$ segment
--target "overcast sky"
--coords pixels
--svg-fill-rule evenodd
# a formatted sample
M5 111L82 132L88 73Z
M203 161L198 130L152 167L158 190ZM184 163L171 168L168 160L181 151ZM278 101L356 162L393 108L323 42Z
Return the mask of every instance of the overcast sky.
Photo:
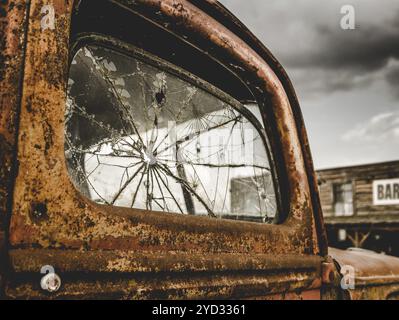
M395 160L399 159L399 0L393 0L257 0L221 0L273 53L283 65L290 76L299 97L304 115L316 168L323 168ZM354 5L356 26L355 30L342 30L340 26L342 15L340 11L342 6L347 4Z

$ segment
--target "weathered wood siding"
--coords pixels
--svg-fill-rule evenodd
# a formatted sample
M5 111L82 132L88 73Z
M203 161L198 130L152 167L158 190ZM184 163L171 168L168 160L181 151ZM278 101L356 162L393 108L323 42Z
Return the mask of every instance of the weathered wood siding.
M389 215L399 215L399 205L383 206L373 206L373 191L372 189L374 180L399 178L399 160L393 162L379 163L375 164L322 170L318 171L320 196L324 215L328 217L334 216L333 195L333 185L352 182L354 200L353 198L354 215L360 216L371 215L376 215L380 216Z

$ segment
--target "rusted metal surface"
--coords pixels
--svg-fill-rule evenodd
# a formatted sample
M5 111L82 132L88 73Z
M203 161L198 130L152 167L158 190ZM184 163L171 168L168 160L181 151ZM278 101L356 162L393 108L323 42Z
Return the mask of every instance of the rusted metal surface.
M2 1L0 5L0 111L0 262L0 295L1 297L3 273L6 271L6 242L7 237L6 232L10 210L13 181L15 177L16 163L17 120L18 120L20 98L22 78L22 71L25 39L27 7L28 7L27 1Z
M7 284L7 296L11 298L171 298L246 298L269 299L319 299L322 285L324 298L347 298L339 288L340 277L331 259L322 260L328 251L314 171L307 138L298 102L291 84L280 64L256 38L221 6L213 1L205 1L197 7L198 1L170 0L112 1L148 19L207 52L243 79L258 101L265 119L272 118L272 144L287 206L286 219L279 225L265 225L254 223L218 220L207 217L177 215L99 205L88 200L74 188L66 168L64 152L64 117L68 68L70 24L74 1L31 0L23 88L21 92L17 70L22 62L23 34L15 32L7 38L2 54L8 62L1 72L7 76L1 79L1 176L12 177L9 173L15 142L18 96L22 92L21 112L18 139L18 159L20 163L15 189L10 231L10 260L13 273ZM399 289L399 270L398 259L376 255L330 250L338 264L353 264L358 272L356 289L349 292L350 298L395 298ZM48 264L54 266L61 277L63 285L60 291L50 296L39 288L40 267ZM41 8L49 4L54 6L56 17L55 29L41 30ZM7 199L11 189L9 180L0 189ZM23 23L25 14L18 8L15 21ZM8 30L14 24L2 21L1 29ZM6 212L6 202L1 202L0 213ZM18 59L11 63L9 57L13 51Z
M188 1L155 1L118 1L125 7L142 15L208 51L243 78L258 100L265 117L272 115L275 120L274 147L281 152L280 164L284 165L280 177L287 186L288 217L281 225L269 226L251 223L217 220L209 218L168 214L98 205L88 200L73 187L66 169L64 157L64 114L69 48L69 24L74 1L32 1L25 70L19 140L18 159L21 163L18 174L10 233L10 260L15 276L7 284L7 296L13 298L50 298L39 287L38 272L45 263L53 265L65 281L62 289L51 298L99 298L98 292L104 292L104 297L121 298L206 298L321 299L320 289L324 283L323 298L345 298L339 287L340 278L332 261L328 259L323 262L320 256L326 254L327 246L311 157L299 105L288 77L273 56L236 20L218 4L213 8L227 20L221 21L224 25L235 24L236 35ZM2 67L1 125L2 177L2 201L0 209L6 213L6 200L9 196L12 158L15 141L18 98L21 88L17 70L22 64L23 33L7 31L12 25L9 15L2 27L10 35L2 48L5 63ZM349 298L396 298L399 291L399 259L374 254L331 250L333 257L341 265L353 265L357 269L356 289L349 291ZM40 30L41 8L47 4L55 5L56 30ZM24 7L11 7L17 10L15 23L24 21ZM10 62L11 51L19 58Z
M204 13L194 8L192 13L190 9L194 6L187 5L181 6L177 3L151 1L147 3L153 8L152 12L164 12L166 16L156 15L150 17L158 20L166 26L188 38L194 33L193 39L201 35L202 45L208 48L215 48L212 53L216 50L215 46L223 49L226 54L217 56L217 58L229 65L244 79L250 79L254 71L256 75L255 84L248 80L248 84L255 93L258 91L259 99L263 103L264 111L269 108L264 104L273 104L274 117L278 120L278 136L282 138L280 142L283 147L282 151L284 159L279 160L287 165L287 170L290 199L286 200L292 204L289 221L295 223L295 216L300 220L307 217L311 220L304 224L315 226L311 210L311 198L306 174L306 170L303 166L303 159L301 151L301 147L289 102L281 83L274 73L259 55L236 36L232 35L233 41L226 33L223 27L216 27ZM316 232L311 231L314 236L313 243L318 243ZM258 84L259 77L267 83ZM207 28L213 29L212 33L206 31ZM306 207L311 211L305 215ZM303 201L302 205L298 205L298 201ZM298 211L294 209L296 202ZM289 123L284 121L290 118Z
M301 143L303 155L305 162L312 199L313 212L317 237L319 245L320 255L326 256L328 252L328 244L321 203L319 196L317 178L314 170L314 166L308 138L300 105L294 88L286 72L280 63L274 56L256 36L240 21L227 9L220 3L214 0L190 0L191 3L197 4L210 15L216 19L239 37L258 54L271 68L281 83L288 97L294 116L298 130L299 139Z
M265 253L274 251L304 253L318 253L317 240L314 235L311 199L301 148L288 99L280 83L273 72L263 60L242 41L204 13L185 1L143 1L136 1L131 5L141 7L154 13L159 11L163 12L162 18L170 19L171 26L181 26L184 19L184 29L194 34L193 38L200 36L225 52L225 56L246 68L246 76L251 74L261 81L264 87L258 90L271 97L272 109L278 121L278 130L284 146L282 153L286 164L287 180L291 207L288 220L282 226L263 226L244 223L228 222L196 217L185 217L99 206L88 201L73 188L65 168L63 149L63 124L68 46L68 22L73 3L54 1L58 16L56 30L41 32L39 16L40 8L46 1L33 1L31 10L32 20L29 31L25 85L21 120L19 157L22 161L17 182L11 230L11 242L13 246L29 246L37 243L43 247L90 248L110 248L123 245L126 249L146 248L154 250L164 250L182 248L186 251L201 252L215 251ZM41 203L46 206L48 218L34 224L30 217L32 203ZM181 236L174 234L179 229Z
M356 276L364 282L371 281L371 282L378 281L379 278L392 278L393 281L399 281L399 258L375 253L371 251L361 250L358 251L354 250L341 250L333 248L330 248L330 255L341 265L348 265L356 267Z
M325 284L330 284L334 282L335 278L335 273L336 269L333 261L331 257L329 255L322 263L322 282Z
M0 31L2 35L0 45L0 147L0 225L4 223L7 210L7 199L8 199L12 174L13 160L15 148L17 121L21 88L22 69L25 35L24 30L27 6L26 1L6 1L6 4L2 4L0 15Z
M99 253L88 253L76 251L71 251L64 257L60 257L56 251L39 249L35 251L27 250L18 250L12 253L13 264L22 266L27 264L30 268L21 268L25 273L25 278L21 287L18 283L8 287L7 296L14 298L42 298L47 296L39 287L35 271L45 263L64 266L56 270L65 284L61 291L50 297L55 299L81 297L83 291L85 299L98 298L146 299L151 298L179 299L184 298L196 299L209 298L257 298L280 299L292 297L288 292L295 290L295 299L316 299L320 287L318 263L318 258L309 259L305 257L294 255L282 255L275 257L261 255L249 257L237 254L221 254L209 255L205 260L201 255L185 254L167 254L133 253L106 251ZM75 277L78 272L84 272L88 275L83 279ZM95 277L90 276L90 272L95 272ZM144 263L146 258L151 263ZM119 266L124 266L122 272Z
M320 289L315 289L317 290L309 290L292 292L288 292L280 294L274 294L266 296L258 297L252 297L249 299L254 300L320 300L321 298Z
M320 273L320 259L316 256L310 257L303 255L290 254L268 255L244 255L235 253L216 253L210 254L205 257L200 254L195 254L182 252L164 253L138 252L128 252L121 250L113 250L84 252L75 250L66 251L64 255L60 256L58 250L46 249L16 249L11 252L10 259L15 268L15 272L25 272L34 273L47 263L56 266L61 266L57 269L60 273L83 272L101 272L132 273L136 271L141 272L214 272L241 271L276 272L282 268L300 272L306 270L316 274Z
M57 294L49 295L40 290L36 281L26 281L7 288L7 297L21 299L25 298L34 299L72 299L76 298L91 299L164 299L168 300L177 299L279 299L318 299L321 291L317 288L311 289L320 285L309 280L315 275L304 272L296 272L288 274L242 274L238 273L234 275L219 273L164 274L132 274L124 278L109 279L99 276L95 279L87 277L83 280L67 276L63 278L65 284Z
M41 252L36 250L51 249L54 260L49 259L56 269L78 272L86 260L82 257L89 253L94 256L92 271L115 274L127 272L132 274L141 270L160 273L162 269L171 272L180 266L187 271L198 272L198 268L210 268L209 258L219 254L217 270L242 270L250 274L250 265L266 270L274 265L279 275L273 283L273 272L263 274L258 294L252 281L252 297L270 294L267 283L272 284L276 292L289 292L300 286L300 291L321 287L319 239L315 222L306 164L294 114L282 83L264 60L243 41L205 13L186 1L119 1L125 6L144 15L170 30L190 40L195 45L206 46L219 60L248 81L248 85L258 98L265 117L271 115L275 119L274 146L280 151L281 179L287 188L288 212L283 224L274 226L232 221L222 221L210 218L158 213L97 205L89 201L73 187L67 172L64 157L64 116L69 47L69 25L73 1L36 1L31 2L19 139L18 158L20 162L14 197L10 233L12 266L17 274L36 270ZM79 281L64 284L66 289L58 294L63 296L84 294L99 286L108 286L107 281L95 281L86 285L81 277ZM243 280L238 276L224 279L226 286L221 285L202 296L235 296L232 292ZM54 5L56 16L55 30L41 30L41 8L48 4ZM8 292L10 297L37 295L31 284L10 282ZM314 267L306 276L286 259L262 255L277 255L297 254L296 266L306 262ZM110 284L109 290L124 291L123 297L130 297L134 289L122 281L116 280ZM173 258L161 260L160 255L173 257L196 257L185 262L180 258L180 265L171 266ZM191 289L210 286L202 277L192 280ZM21 248L28 260L16 259ZM198 297L184 290L178 295L190 297ZM158 292L153 284L147 298ZM108 253L118 249L115 257ZM242 259L228 258L238 254ZM70 259L70 255L77 255L77 259ZM286 283L282 287L275 283Z
M341 250L330 248L329 252L333 258L337 261L340 267L347 266L353 267L355 271L355 289L349 289L348 293L351 299L386 299L391 296L399 294L399 258L384 255L366 251L357 251Z

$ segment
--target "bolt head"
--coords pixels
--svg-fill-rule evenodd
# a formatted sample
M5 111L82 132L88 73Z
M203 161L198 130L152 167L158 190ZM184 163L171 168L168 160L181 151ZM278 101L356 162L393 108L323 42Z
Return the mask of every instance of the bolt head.
M42 289L51 293L56 292L60 289L61 285L61 279L57 274L53 273L49 273L42 277L41 282L41 287Z

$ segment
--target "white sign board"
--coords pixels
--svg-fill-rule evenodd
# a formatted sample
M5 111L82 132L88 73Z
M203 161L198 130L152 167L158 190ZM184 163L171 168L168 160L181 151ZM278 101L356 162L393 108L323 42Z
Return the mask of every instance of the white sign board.
M373 205L399 205L399 178L396 179L378 180L373 181Z

